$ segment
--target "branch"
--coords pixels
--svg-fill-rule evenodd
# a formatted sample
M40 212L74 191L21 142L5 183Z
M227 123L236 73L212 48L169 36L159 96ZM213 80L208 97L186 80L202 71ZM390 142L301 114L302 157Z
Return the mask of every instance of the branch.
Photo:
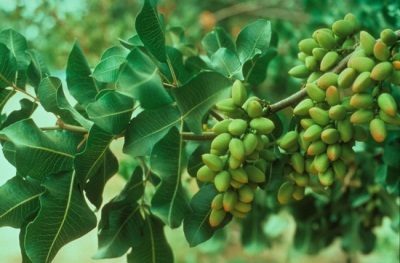
M65 130L73 132L82 133L84 133L85 134L89 132L84 128L80 126L78 126L66 124L63 123L56 126L44 127L39 128L43 131L56 130Z
M195 134L190 132L183 132L182 134L182 138L186 140L204 141L211 140L215 138L218 135L213 132L204 132L200 135Z

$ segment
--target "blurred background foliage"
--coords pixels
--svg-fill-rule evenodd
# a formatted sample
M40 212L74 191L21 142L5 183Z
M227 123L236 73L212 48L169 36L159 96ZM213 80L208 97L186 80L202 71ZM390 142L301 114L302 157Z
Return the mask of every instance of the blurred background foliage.
M221 26L235 38L241 28L261 17L271 21L273 33L272 44L278 49L278 55L270 63L265 81L253 89L256 95L272 102L277 101L298 90L301 85L300 80L288 77L287 71L298 63L297 56L298 51L297 44L301 39L310 37L313 31L319 28L328 27L336 20L343 18L346 13L352 13L359 19L362 30L367 30L375 37L379 37L379 33L383 28L400 29L400 5L398 1L386 0L377 1L373 0L222 0L209 1L192 0L159 0L159 12L165 15L167 25L171 27L180 26L184 28L187 40L197 47L200 53L204 53L201 46L201 38L215 26ZM168 234L177 257L186 262L289 262L323 262L355 262L340 250L340 245L350 252L361 249L348 241L331 249L320 250L336 242L337 233L332 231L351 231L342 226L350 223L345 220L353 220L356 224L360 224L357 214L353 214L343 217L342 212L351 213L353 207L347 206L341 211L332 212L332 205L342 206L352 193L345 193L330 200L313 197L283 209L277 204L275 194L260 197L260 208L254 210L258 212L259 223L244 222L242 226L233 223L209 241L197 248L197 254L186 254L186 241L176 231ZM52 71L63 71L74 40L78 40L87 57L89 64L93 67L99 62L102 52L108 47L119 44L118 39L126 40L135 34L134 28L135 18L140 10L141 1L123 0L15 0L11 1L0 1L0 29L13 28L25 36L31 47L39 51ZM398 235L390 229L391 221L386 218L379 218L384 227L374 231L377 240L375 244L372 236L363 236L367 241L362 250L373 242L378 250L372 258L361 257L361 262L398 262ZM375 170L380 168L372 148L370 154L367 147L365 154L359 157L359 162L377 166L359 172L360 182L370 184L368 198L364 200L357 199L359 209L371 202L375 201L380 192L373 180ZM312 233L309 239L314 246L303 248L303 252L320 254L312 260L305 254L297 254L288 248L293 244L300 249L304 239L293 240L293 219L292 215L296 216L298 231L303 231L304 235ZM329 223L326 219L328 215L342 218L343 222ZM312 232L316 224L324 227ZM328 237L319 238L328 233L335 233ZM373 210L369 213L379 213Z

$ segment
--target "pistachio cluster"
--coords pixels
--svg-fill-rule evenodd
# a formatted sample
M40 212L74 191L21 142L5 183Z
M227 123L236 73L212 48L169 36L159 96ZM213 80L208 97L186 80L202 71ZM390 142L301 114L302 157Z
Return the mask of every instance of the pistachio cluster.
M320 183L326 187L331 185L335 178L342 178L347 174L347 165L355 160L355 154L353 147L356 141L364 141L368 139L368 132L365 126L369 124L369 131L375 141L382 142L387 138L387 125L400 125L400 117L396 102L391 93L400 83L400 58L398 37L394 31L390 29L383 30L380 35L381 39L377 40L366 31L359 31L359 25L354 15L348 13L344 18L333 23L331 28L325 28L316 30L311 37L300 41L298 58L304 63L291 69L288 74L298 78L306 78L305 88L308 96L293 108L293 114L300 119L299 124L294 131L290 131L279 140L279 147L290 155L289 167L286 172L288 180L282 184L278 192L278 200L282 203L286 203L293 199L300 200L304 195L304 190L307 185L311 175L316 175ZM339 73L331 71L349 54L351 54L345 69Z
M211 144L210 153L201 155L204 165L197 171L197 180L205 182L212 182L220 193L216 195L212 202L211 207L212 208L209 220L211 226L216 227L223 221L227 213L229 213L238 218L245 218L247 214L251 209L255 191L259 185L265 183L266 179L266 172L270 161L274 159L272 152L267 151L270 143L268 135L274 130L275 126L273 122L264 116L265 110L265 105L256 97L252 97L248 98L246 87L242 82L237 80L233 83L231 97L223 100L216 104L217 109L229 118L215 124L212 129L217 135Z

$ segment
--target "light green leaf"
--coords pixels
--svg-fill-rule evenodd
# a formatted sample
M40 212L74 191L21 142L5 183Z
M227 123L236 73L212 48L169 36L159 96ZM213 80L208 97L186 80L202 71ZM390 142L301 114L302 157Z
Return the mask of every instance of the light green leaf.
M179 125L181 121L181 117L178 108L174 106L169 106L155 110L145 110L132 119L126 130L124 149L123 149L124 153L129 154L133 157L138 156L144 156L150 154L153 147L159 140L165 136L171 127Z
M167 59L165 47L164 22L163 16L157 12L157 0L144 0L143 6L140 12L136 18L135 27L141 41L154 57L161 62L166 62Z
M243 80L243 76L241 72L241 64L237 55L228 49L226 48L221 48L215 52L211 57L211 62L216 71L219 72L229 78L233 78Z
M33 50L27 50L26 53L30 56L31 60L31 61L27 69L27 73L28 79L29 84L35 88L36 92L37 92L39 84L43 78L50 76L50 73L41 55L38 51L31 49Z
M164 88L156 66L150 58L138 48L134 48L127 57L127 62L122 66L117 84L116 91L128 96L139 100L142 108L149 109L157 109L172 103L172 99L171 98Z
M86 60L82 50L78 42L75 41L74 45L69 55L67 65L66 74L66 78L68 89L73 97L81 104L86 105L89 103L94 101L97 93L100 91L95 79L91 77L92 73Z
M31 101L28 99L21 99L19 103L20 103L21 108L20 110L16 110L10 113L5 120L0 126L0 130L1 130L10 125L18 121L28 118L33 114L37 107L36 103Z
M209 216L211 212L211 203L214 197L219 193L213 184L208 184L208 185L201 187L199 191L194 195L190 203L191 209L192 207L192 212L186 215L184 221L183 228L186 239L191 247L196 246L206 241L212 237L214 233L217 229L221 228L229 222L232 218L231 214L227 212L227 215L221 225L217 227L211 227L209 220Z
M26 119L15 123L7 127L0 132L0 134L4 135L14 144L16 152L15 155L15 159L17 171L24 177L28 176L28 175L36 179L41 180L48 174L72 169L73 161L77 145L81 139L71 132L63 131L50 131L45 133L38 128L32 119Z
M211 57L215 52L221 48L225 48L229 50L233 53L236 54L236 50L235 45L231 37L224 29L220 27L216 27L203 38L202 43L203 46L207 53L208 57Z
M17 65L17 61L16 59L4 43L0 43L0 89L3 89L7 87L13 87L16 80Z
M4 107L7 102L16 92L14 90L0 89L0 115Z
M157 263L161 262L166 263L173 263L174 259L172 251L166 239L165 234L163 230L163 224L159 219L152 215L146 215L144 224L143 228L143 239L140 245L132 247L132 251L127 257L128 263Z
M47 189L40 197L40 212L34 221L28 224L25 236L25 246L28 257L34 262L42 262L44 263L51 262L62 246L86 234L96 226L96 216L90 209L86 203L83 195L77 186L74 172L53 174L48 176L42 185Z
M99 233L98 237L99 243L99 250L93 258L97 259L112 258L119 257L125 254L131 246L138 246L142 241L142 230L144 226L144 220L139 206L135 201L139 199L143 194L144 189L143 184L143 173L139 166L137 167L126 185L119 195L114 198L102 208L101 219L99 223Z
M267 51L270 43L271 37L271 26L269 21L262 19L248 25L241 30L236 40L236 45L239 58L242 63L244 63L258 54L264 55Z
M180 87L172 89L172 93L175 98L180 111L186 123L191 131L196 134L202 134L202 120L205 114L219 101L229 96L230 88L232 84L230 80L218 73L212 72L201 72L192 79L186 84Z
M60 79L56 77L46 77L40 82L38 90L38 97L42 105L46 111L52 112L58 115L67 120L72 118L82 125L85 129L89 130L92 125L92 123L81 115L75 108L70 105L66 98L62 87L62 83Z
M90 130L88 136L84 151L76 154L74 161L74 165L76 172L77 180L81 186L84 186L87 181L95 174L104 160L103 158L111 143L115 139L114 135L105 132L97 126L93 125Z
M32 179L28 177L25 179L19 176L15 176L7 181L7 182L0 187L0 227L8 226L16 228L20 228L22 224L26 217L39 207L39 199L40 195L44 192L44 189L40 186L40 182Z
M127 49L120 46L114 46L107 49L101 56L101 60L94 70L92 76L99 81L109 83L114 83L118 80L119 69L121 65L124 61L129 52Z
M172 228L180 227L184 216L189 210L189 203L183 189L181 180L182 168L184 158L183 143L182 137L177 128L173 127L169 131L166 136L155 145L151 154L150 161L150 169L161 178L161 182L157 187L151 203L151 209L152 213L161 219L164 223Z
M138 35L131 36L128 40L118 39L122 46L130 50L134 48L134 47L143 46L143 44Z
M112 134L117 135L121 134L126 128L131 118L134 108L134 104L133 99L122 94L114 92L108 92L94 102L88 105L87 110L90 119L97 125L105 131Z

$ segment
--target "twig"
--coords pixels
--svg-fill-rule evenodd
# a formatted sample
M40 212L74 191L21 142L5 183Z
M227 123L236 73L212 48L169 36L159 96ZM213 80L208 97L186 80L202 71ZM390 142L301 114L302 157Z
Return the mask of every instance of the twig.
M56 126L44 127L39 128L43 131L56 130L66 130L79 133L83 133L85 134L89 132L84 128L80 126L71 125L67 124L60 124Z

